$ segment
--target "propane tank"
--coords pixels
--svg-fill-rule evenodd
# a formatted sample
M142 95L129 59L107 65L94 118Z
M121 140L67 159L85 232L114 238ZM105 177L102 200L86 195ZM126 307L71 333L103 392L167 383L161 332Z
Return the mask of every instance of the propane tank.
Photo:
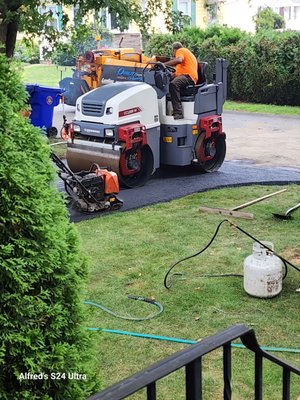
M279 294L282 289L282 262L280 258L276 256L270 251L257 242L253 243L253 253L244 259L244 289L251 296L263 298L270 298ZM275 250L272 242L261 242L272 250Z

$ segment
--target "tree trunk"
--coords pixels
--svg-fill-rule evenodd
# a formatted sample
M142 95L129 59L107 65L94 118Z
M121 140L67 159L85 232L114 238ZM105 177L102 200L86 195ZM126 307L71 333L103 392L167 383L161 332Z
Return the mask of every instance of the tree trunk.
M9 22L7 26L6 45L6 56L10 58L13 57L16 43L16 39L18 30L19 22L18 20L14 20L10 22Z
M19 25L20 15L20 8L22 4L22 0L0 0L0 52L5 53L7 57L13 57L16 41L17 33ZM1 45L5 47L1 49Z
M6 54L6 47L7 29L7 23L3 22L3 20L0 20L0 52Z

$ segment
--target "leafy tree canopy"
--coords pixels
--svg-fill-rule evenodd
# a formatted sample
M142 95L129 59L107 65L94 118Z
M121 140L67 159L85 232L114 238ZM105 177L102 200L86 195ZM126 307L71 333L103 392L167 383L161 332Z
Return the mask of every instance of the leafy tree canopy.
M45 0L37 2L33 0L0 0L0 42L3 46L3 50L9 58L13 56L17 32L20 31L25 32L29 37L35 35L44 36L51 43L55 43L59 38L59 32L52 27L51 22L54 16L52 11L41 13L41 8L45 7L50 4ZM81 21L86 15L91 14L97 19L100 10L107 8L110 13L113 13L116 22L121 31L127 28L130 22L134 21L140 26L142 33L147 32L149 27L151 18L160 11L166 14L166 21L170 19L172 0L148 0L146 10L141 9L141 1L131 0L54 0L52 4L60 6L76 6L76 21ZM61 21L64 28L64 34L68 34L67 29L68 15L63 11Z
M254 20L257 33L258 31L267 30L280 29L285 27L285 22L284 18L280 15L273 11L271 7L268 7L264 8L260 7L257 13L254 17Z

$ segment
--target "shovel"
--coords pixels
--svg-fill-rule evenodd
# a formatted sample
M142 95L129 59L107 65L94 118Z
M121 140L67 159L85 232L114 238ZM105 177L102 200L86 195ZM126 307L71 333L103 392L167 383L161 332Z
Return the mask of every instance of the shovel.
M291 215L294 211L300 207L300 203L299 203L294 206L290 208L283 214L277 213L273 213L273 216L276 218L284 220L288 220L292 218Z

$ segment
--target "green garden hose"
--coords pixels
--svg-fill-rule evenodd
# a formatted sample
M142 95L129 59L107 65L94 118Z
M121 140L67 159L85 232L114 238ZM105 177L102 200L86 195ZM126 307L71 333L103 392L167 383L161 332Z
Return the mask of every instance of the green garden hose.
M95 328L89 327L91 328L85 328L90 331L98 331L115 334L130 336L148 339L167 341L186 344L195 344L200 342L195 340L182 339L180 338L163 336L148 334L126 331L101 328ZM300 353L300 349L290 348L275 347L265 346L259 346L263 350L273 352L281 352ZM246 349L246 348L243 344L231 343L231 347Z
M133 300L142 301L153 305L157 307L159 310L156 314L148 316L149 317L128 317L119 315L105 307L100 304L87 300L83 302L85 304L97 307L108 313L113 316L119 318L126 320L137 321L142 321L149 320L161 314L164 309L161 303L158 302L150 298L146 298L142 296L140 296L128 295L128 298Z

